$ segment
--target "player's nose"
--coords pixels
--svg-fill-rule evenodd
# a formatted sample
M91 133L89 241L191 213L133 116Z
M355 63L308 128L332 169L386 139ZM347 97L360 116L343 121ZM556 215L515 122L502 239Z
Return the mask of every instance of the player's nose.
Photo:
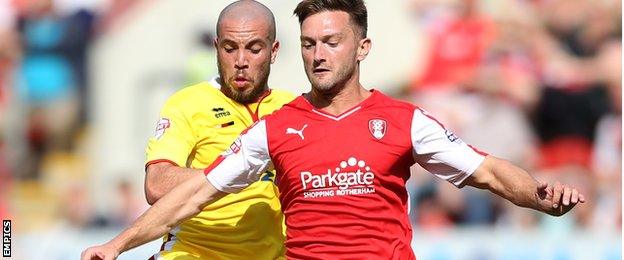
M323 45L324 44L318 44L315 46L314 53L314 61L320 63L322 63L326 58L326 51Z
M248 60L243 51L239 51L236 57L235 64L234 64L236 69L247 69L249 66Z

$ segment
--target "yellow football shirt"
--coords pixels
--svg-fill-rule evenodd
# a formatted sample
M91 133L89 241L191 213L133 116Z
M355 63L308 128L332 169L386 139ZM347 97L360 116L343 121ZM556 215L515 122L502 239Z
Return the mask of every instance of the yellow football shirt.
M154 258L160 259L273 259L281 257L284 252L284 231L283 218L278 198L278 191L273 182L275 174L273 170L266 172L260 180L237 194L230 194L204 208L202 212L173 229L165 238L161 250ZM169 98L162 110L154 137L150 138L146 151L147 158L146 167L150 164L158 162L170 162L178 166L201 169L210 165L222 152L228 148L241 132L263 116L271 113L294 99L293 95L285 91L273 90L256 104L242 105L225 96L219 89L218 83L211 81L201 83L182 89Z

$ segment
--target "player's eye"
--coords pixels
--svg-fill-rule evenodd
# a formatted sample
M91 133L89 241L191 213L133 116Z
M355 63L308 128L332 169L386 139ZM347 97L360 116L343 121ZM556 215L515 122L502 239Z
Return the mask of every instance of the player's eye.
M223 48L226 53L231 53L235 51L237 49L231 45L227 44L228 45L224 45Z
M258 49L251 49L251 51L253 54L257 54L261 52L262 49L260 48L256 48Z
M302 48L307 49L311 49L313 46L314 45L308 42L305 42L301 44Z

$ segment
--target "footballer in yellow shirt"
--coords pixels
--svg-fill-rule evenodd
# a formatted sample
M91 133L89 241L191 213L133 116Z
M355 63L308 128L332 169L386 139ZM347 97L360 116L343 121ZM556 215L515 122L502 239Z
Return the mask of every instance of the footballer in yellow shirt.
M219 78L184 88L171 96L162 109L154 137L150 139L146 151L147 156L145 189L148 202L153 203L180 183L191 176L189 169L199 169L207 167L225 150L229 147L242 131L261 118L294 99L293 95L283 91L269 89L267 85L270 64L274 62L279 45L275 38L275 23L271 11L263 5L254 1L238 1L229 5L221 12L217 25L217 38L214 43L217 50ZM285 233L277 189L273 182L275 173L271 170L264 173L261 180L239 193L225 196L206 207L196 216L171 229L164 239L160 252L152 257L156 259L274 259L283 257Z
M147 166L159 162L169 162L174 165L199 169L206 168L225 150L229 147L241 132L263 116L272 112L294 98L292 94L277 90L270 90L256 103L244 105L229 98L220 91L218 81L211 81L184 88L172 96L163 107L154 138L150 139L147 149ZM172 230L166 238L159 255L165 259L181 259L176 257L187 256L190 260L195 257L203 259L271 259L283 253L284 231L282 225L283 219L277 193L277 188L273 183L275 171L266 171L262 177L262 181L256 182L238 194L230 194L209 205L201 213Z

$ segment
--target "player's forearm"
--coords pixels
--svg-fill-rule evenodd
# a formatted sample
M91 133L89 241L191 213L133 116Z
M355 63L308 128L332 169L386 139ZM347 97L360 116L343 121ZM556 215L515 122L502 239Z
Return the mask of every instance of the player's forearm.
M221 196L223 193L217 190L202 176L198 176L187 181L175 188L169 193L163 197L141 216L137 219L131 227L127 229L108 243L117 249L120 253L128 250L153 240L163 235L183 221L199 213L207 203Z
M542 211L543 209L539 208L538 199L538 183L528 172L506 161L504 161L493 170L496 177L501 184L499 190L501 190L504 198L517 205L523 207L531 208Z
M507 161L490 156L489 155L480 167L475 174L476 178L473 178L469 185L488 190L508 200L518 206L536 209L542 211L538 202L538 182L524 170L514 165Z
M181 167L169 164L170 163L157 163L159 164L150 165L147 170L145 182L145 191L147 202L152 205L166 194L176 187L194 176L203 175L202 169L194 169Z

